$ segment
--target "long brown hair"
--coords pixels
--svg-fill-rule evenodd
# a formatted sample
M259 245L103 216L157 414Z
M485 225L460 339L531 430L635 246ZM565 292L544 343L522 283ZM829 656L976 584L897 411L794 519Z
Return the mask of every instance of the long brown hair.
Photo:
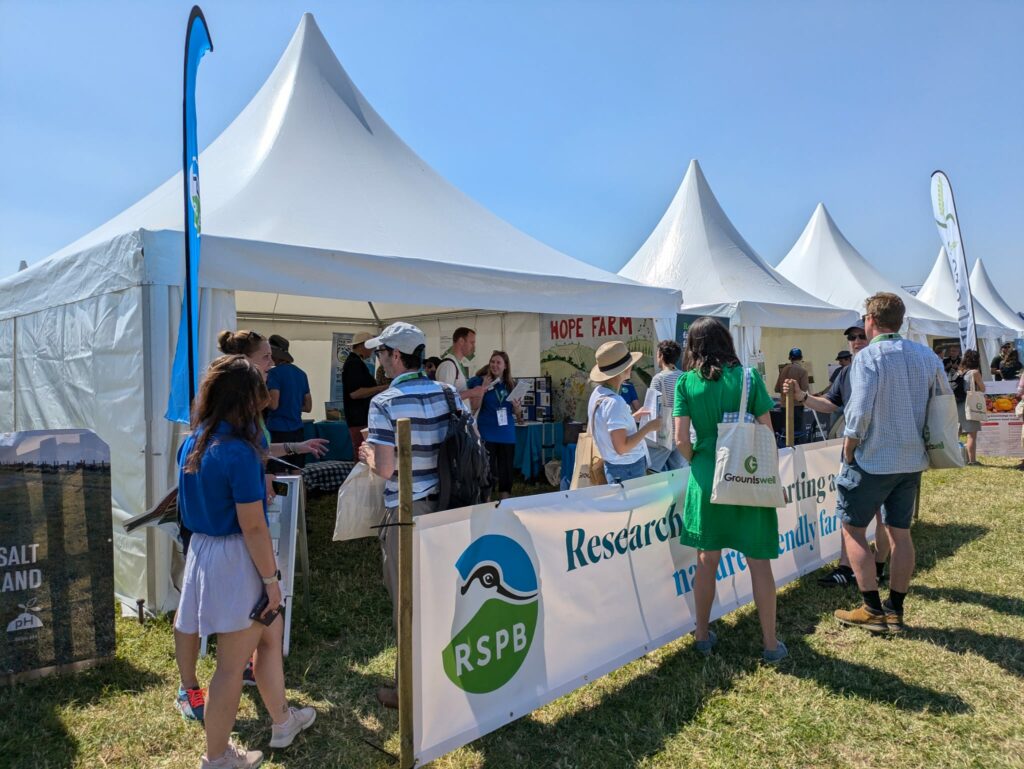
M514 387L514 381L511 375L511 365L509 356L505 351L499 350L494 350L488 358L486 366L482 369L482 373L477 375L482 375L489 372L491 359L496 356L501 357L505 363L505 367L502 378L502 381L507 391L511 392Z
M259 457L264 460L265 451L260 441L261 432L258 423L260 413L270 399L261 371L242 354L221 356L211 363L202 381L192 410L191 427L197 438L184 464L185 473L198 473L203 457L220 423L225 421L232 427L232 435L251 444Z
M736 354L732 338L727 328L715 318L704 316L690 325L687 336L685 360L688 368L696 369L702 378L714 381L721 377L723 369L728 366L739 366L740 362Z
M968 350L963 353L959 369L963 371L980 370L980 354L975 350Z
M265 337L255 331L249 330L238 330L233 332L229 330L223 330L218 335L218 347L224 355L252 355L258 350Z

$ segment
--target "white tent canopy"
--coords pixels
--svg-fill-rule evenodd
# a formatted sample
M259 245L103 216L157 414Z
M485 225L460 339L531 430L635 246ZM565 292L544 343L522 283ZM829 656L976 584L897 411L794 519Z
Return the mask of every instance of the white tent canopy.
M841 307L863 312L865 299L877 292L891 292L901 297L906 307L905 331L912 337L923 342L926 336L958 337L958 325L955 319L915 297L887 278L860 254L842 233L824 205L819 202L798 240L779 264L777 270L794 283L820 299Z
M928 276L917 295L919 299L942 311L955 316L958 312L958 304L957 293L953 275L949 265L944 247L940 247L936 259ZM1014 338L1017 333L1015 329L1005 327L991 314L979 298L975 296L973 300L976 330L979 340L993 340L997 342Z
M216 331L235 326L237 316L262 318L277 332L283 323L317 325L320 340L347 321L373 326L392 318L459 312L570 313L655 318L659 330L670 334L681 298L678 291L640 285L572 258L525 235L452 187L400 140L361 95L338 62L312 17L306 14L270 77L243 111L200 156L203 195L200 350L203 363L213 357ZM171 547L162 532L126 535L119 523L151 506L173 482L176 429L163 419L177 330L183 280L182 185L180 172L126 211L41 263L0 281L0 431L77 427L94 429L112 449L116 594L130 607L142 596L153 609L172 609L178 597L170 582ZM523 315L510 325L510 342L527 333Z
M1024 336L1024 321L1003 298L990 278L981 258L976 261L970 276L970 282L973 296L983 304L994 318L1002 325L1015 330L1018 336Z
M736 229L718 202L696 160L692 160L681 184L669 207L647 240L620 271L620 275L654 285L678 288L683 292L682 313L728 317L739 352L745 360L761 349L761 328L820 330L845 328L857 320L857 314L834 306L805 292L777 272L761 258Z

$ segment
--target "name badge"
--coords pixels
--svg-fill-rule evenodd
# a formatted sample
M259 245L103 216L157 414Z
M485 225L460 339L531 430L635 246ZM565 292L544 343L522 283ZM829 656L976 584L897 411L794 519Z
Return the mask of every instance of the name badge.
M506 409L502 409L497 412L497 420L498 426L503 427L508 426L509 422L508 417L508 413Z

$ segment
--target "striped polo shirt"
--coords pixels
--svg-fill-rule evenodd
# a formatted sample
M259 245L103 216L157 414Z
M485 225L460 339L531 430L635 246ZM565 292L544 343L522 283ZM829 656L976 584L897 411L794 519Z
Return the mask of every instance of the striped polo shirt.
M367 441L372 444L396 446L396 424L398 419L409 418L411 422L413 493L413 500L423 499L436 492L439 480L437 468L439 448L447 436L449 408L442 388L450 390L457 408L466 412L464 404L451 385L433 381L421 372L411 372L397 377L388 389L373 397L369 407ZM394 475L385 481L385 506L391 508L398 506L398 475L397 466Z

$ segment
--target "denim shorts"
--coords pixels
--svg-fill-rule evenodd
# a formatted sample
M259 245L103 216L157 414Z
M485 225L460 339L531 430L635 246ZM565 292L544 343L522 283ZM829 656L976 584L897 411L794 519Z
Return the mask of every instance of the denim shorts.
M620 483L624 481L645 476L647 468L647 461L645 457L640 458L631 463L623 464L612 464L605 461L604 470L608 483Z
M883 522L890 527L909 530L912 520L921 472L886 474L872 474L863 470L855 463L849 464L844 463L835 483L837 488L837 511L845 523L856 528L866 528L877 511L881 508Z

